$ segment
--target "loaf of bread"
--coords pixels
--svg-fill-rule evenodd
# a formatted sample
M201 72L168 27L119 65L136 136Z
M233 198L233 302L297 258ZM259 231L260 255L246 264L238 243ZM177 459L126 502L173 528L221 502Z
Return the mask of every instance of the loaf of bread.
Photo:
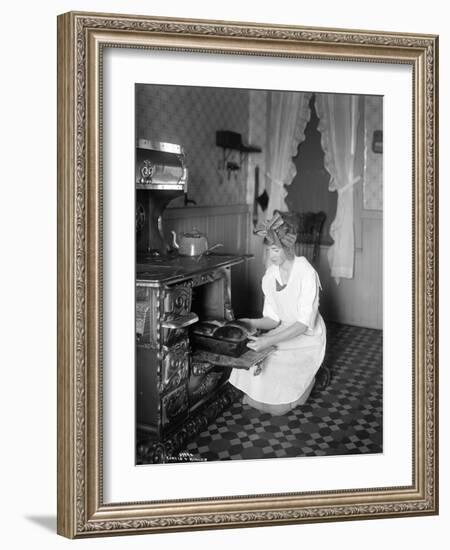
M256 334L257 330L256 329L251 327L246 323L242 321L238 320L234 320L227 323L227 326L231 326L241 328L246 336L252 335Z
M245 336L245 331L241 327L235 326L226 325L216 329L213 334L214 337L229 340L237 341L242 340Z

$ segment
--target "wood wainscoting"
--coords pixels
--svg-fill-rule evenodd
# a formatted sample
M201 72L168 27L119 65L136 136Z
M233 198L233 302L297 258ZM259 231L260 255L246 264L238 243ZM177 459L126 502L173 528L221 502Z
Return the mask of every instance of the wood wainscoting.
M355 274L353 280L341 279L338 286L331 276L327 255L329 247L322 245L320 249L320 256L316 265L322 285L321 302L320 310L325 320L358 326L381 329L383 312L382 289L383 260L382 247L382 212L374 211L361 211L360 222L356 225ZM250 209L248 205L231 205L227 206L170 208L164 212L164 232L168 237L172 229L178 233L191 231L194 227L207 235L210 246L220 242L224 245L219 251L230 253L254 254L255 258L231 268L232 278L232 300L235 316L259 316L262 311L263 299L261 289L261 279L264 273L262 239L253 235Z
M356 238L354 275L354 279L340 279L339 286L331 276L327 255L329 246L321 246L320 256L317 267L323 288L321 295L321 305L320 309L324 318L328 320L346 324L371 328L383 329L383 225L382 212L376 211L362 211L360 219L360 238Z
M249 205L238 205L194 207L167 208L164 213L163 228L166 238L170 238L170 231L173 230L177 233L190 232L195 228L199 231L206 234L210 246L220 242L224 245L216 251L220 253L245 254L250 253L250 240L251 217ZM250 306L249 299L249 263L255 260L250 260L231 268L232 304L236 316L247 316Z

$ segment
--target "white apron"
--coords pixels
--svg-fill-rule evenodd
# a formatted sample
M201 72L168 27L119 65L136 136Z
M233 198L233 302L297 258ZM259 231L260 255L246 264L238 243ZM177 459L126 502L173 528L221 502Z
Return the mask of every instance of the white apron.
M298 400L309 387L324 358L326 343L326 330L324 322L318 310L319 300L320 282L316 272L305 258L296 256L287 286L282 290L276 291L276 280L281 281L278 266L269 267L263 279L262 285L265 296L263 316L280 321L280 325L269 334L274 334L299 320L308 326L307 331L301 335L278 344L277 349L264 361L262 372L254 377L256 366L248 370L232 369L229 382L256 401L269 404L287 404Z

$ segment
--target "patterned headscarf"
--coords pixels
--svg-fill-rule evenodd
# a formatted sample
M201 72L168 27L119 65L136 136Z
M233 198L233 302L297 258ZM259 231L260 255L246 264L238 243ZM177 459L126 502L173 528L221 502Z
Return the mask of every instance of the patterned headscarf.
M253 233L267 239L269 245L274 245L281 248L292 248L296 240L296 233L292 225L284 220L279 211L276 211L272 219L268 220L263 224L257 227Z

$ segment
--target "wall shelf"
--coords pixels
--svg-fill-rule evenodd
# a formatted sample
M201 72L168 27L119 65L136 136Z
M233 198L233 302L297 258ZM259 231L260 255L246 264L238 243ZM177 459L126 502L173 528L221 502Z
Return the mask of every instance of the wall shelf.
M222 168L230 172L240 170L243 161L246 155L253 153L258 153L263 152L261 148L257 146L243 144L241 134L232 131L224 130L220 130L216 132L216 146L223 148ZM230 158L233 152L239 152L239 164L230 160Z

